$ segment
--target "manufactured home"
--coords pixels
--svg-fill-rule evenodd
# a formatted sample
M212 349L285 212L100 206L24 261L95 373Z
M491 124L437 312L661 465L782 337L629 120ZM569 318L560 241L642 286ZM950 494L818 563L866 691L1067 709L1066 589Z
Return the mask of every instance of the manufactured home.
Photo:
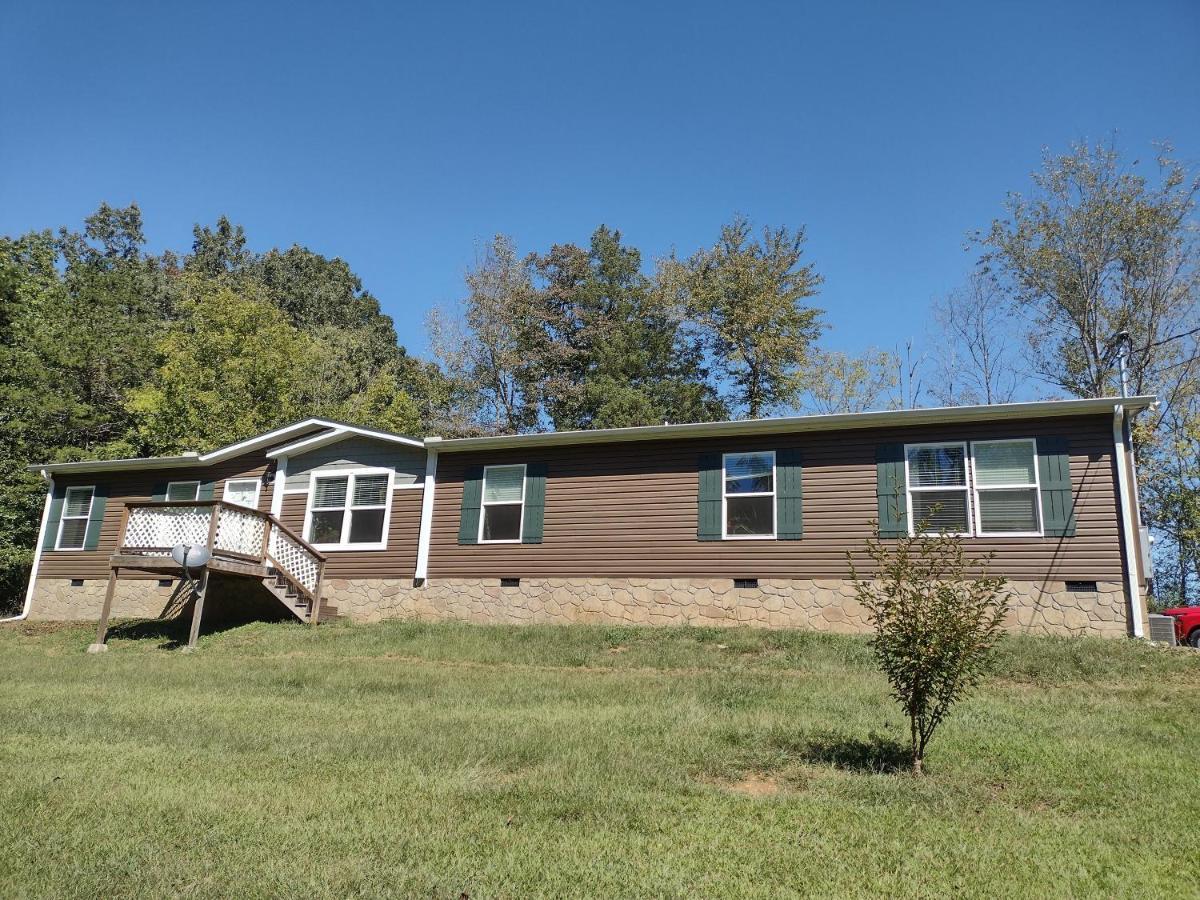
M271 609L312 623L342 616L361 623L399 617L497 622L578 622L765 626L856 632L869 629L850 582L851 560L866 566L865 542L873 534L890 541L922 526L962 536L972 556L992 555L990 570L1009 579L1012 628L1050 634L1143 635L1147 557L1126 419L1154 401L1138 397L892 411L455 439L417 438L313 418L209 452L167 457L40 465L48 490L25 612L32 619L61 620L162 616L178 612L181 570L170 554L181 543L207 548L203 576L209 603Z

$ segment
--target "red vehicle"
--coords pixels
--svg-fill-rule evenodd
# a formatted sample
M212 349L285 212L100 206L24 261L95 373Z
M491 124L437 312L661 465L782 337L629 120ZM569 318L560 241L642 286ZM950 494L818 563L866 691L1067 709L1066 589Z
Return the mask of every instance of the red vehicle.
M1174 618L1175 631L1178 642L1195 648L1200 649L1200 605L1193 606L1177 607L1163 610L1163 614Z

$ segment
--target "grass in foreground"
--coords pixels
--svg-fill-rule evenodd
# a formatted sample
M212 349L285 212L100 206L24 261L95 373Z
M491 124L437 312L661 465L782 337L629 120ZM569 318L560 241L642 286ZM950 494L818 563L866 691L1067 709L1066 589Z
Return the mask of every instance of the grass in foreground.
M1200 819L1192 776L1200 739L1200 654L1100 640L1007 639L998 676L958 710L933 743L925 780L892 773L904 759L903 723L862 639L794 632L389 623L371 626L254 625L205 636L197 654L176 653L154 628L119 629L106 655L86 656L91 627L0 627L0 894L7 896L359 896L468 897L1169 896L1195 892L1193 860Z

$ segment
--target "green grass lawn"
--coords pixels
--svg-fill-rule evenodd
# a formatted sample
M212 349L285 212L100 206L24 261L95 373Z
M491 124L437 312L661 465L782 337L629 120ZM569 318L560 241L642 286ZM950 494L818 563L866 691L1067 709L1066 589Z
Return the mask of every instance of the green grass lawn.
M204 636L196 654L180 654L155 628L118 629L105 655L86 655L91 627L0 626L0 896L120 896L689 897L1196 896L1200 822L1196 779L1200 749L1200 654L1117 641L1010 638L1003 647L1000 672L947 723L931 749L926 779L895 773L904 726L862 639L794 632L584 627L491 627L396 623L368 626L253 625Z

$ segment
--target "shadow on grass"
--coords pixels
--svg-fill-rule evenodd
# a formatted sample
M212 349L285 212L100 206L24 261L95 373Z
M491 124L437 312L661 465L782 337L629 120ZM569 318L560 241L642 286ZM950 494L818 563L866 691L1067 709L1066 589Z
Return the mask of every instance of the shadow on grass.
M178 649L187 645L191 623L190 613L167 619L144 619L123 621L109 626L107 640L115 639L138 641L158 641L157 649L168 650ZM244 620L223 619L211 622L205 615L200 632L201 637L226 631L248 623Z
M790 749L798 759L811 764L821 764L852 772L878 774L892 774L911 770L911 759L910 748L895 739L872 732L866 739L837 732L825 732L806 736Z

